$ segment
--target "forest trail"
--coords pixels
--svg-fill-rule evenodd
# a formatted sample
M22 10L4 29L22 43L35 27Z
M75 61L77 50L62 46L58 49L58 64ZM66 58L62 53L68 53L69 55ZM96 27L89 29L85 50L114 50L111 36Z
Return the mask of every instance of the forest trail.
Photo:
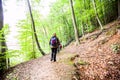
M28 62L25 62L16 66L10 70L9 71L8 73L11 73L6 76L8 77L4 80L70 80L72 77L73 72L75 68L71 65L63 62L62 59L63 56L66 56L67 58L67 54L63 55L62 54L64 53L58 53L59 56L57 60L57 62L51 62L50 59L50 55L43 56L43 57L38 59L32 60ZM12 74L11 72L12 70Z
M103 27L105 28L103 31L99 30L97 30L93 32L86 35L85 36L84 38L80 38L81 44L77 46L75 45L74 41L68 46L64 48L61 52L57 54L57 62L51 62L50 59L50 55L47 55L43 57L20 64L16 66L7 72L4 76L8 75L7 76L4 80L120 80L120 51L118 54L113 52L111 46L111 45L116 44L120 44L120 21L115 21Z

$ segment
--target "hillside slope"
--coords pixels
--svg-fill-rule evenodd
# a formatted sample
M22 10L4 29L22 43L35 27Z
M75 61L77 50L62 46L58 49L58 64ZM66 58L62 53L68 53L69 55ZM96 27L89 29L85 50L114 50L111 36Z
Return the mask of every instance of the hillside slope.
M120 50L117 49L118 52L116 54L113 47L112 49L112 45L115 46L120 44L120 21L115 21L103 27L105 28L103 31L97 30L84 36L84 38L80 38L81 44L78 46L77 47L73 41L69 46L68 46L64 48L61 52L57 54L57 62L50 62L50 55L47 55L41 58L29 61L18 65L8 70L3 74L2 75L2 79L0 80L120 80Z
M92 33L85 35L85 37L80 39L81 40L81 44L78 46L77 47L72 43L65 49L65 53L75 53L79 55L79 57L74 59L76 70L77 68L77 75L79 75L78 79L79 78L81 80L120 80L120 21L115 21L103 27L106 28L102 31L98 30ZM84 63L84 65L82 65L81 66L81 62L82 60L82 64ZM115 52L118 51L117 53ZM119 46L119 50L118 48Z

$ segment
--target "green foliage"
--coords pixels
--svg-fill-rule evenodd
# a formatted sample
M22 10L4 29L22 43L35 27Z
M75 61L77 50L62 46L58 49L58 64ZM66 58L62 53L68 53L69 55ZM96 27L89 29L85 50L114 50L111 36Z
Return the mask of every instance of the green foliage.
M27 56L25 60L28 60L35 57L35 52L36 48L34 39L33 34L33 33L31 25L28 20L25 20L21 21L18 27L21 29L19 30L20 34L19 33L20 37L19 35L18 38L20 41L19 43L21 47L21 50L25 57L26 56Z
M25 61L23 55L21 51L17 50L7 50L5 58L9 59L10 61L10 66L14 66L24 61Z
M10 30L9 32L9 24L5 24L2 30L4 32L4 36L5 35L9 34Z
M6 76L8 80L19 80L15 74L13 77L13 73L11 73Z
M114 43L116 44L112 44L111 47L112 51L117 54L118 53L120 53L120 43Z
M90 26L86 27L86 32L89 33L93 32L93 31L97 28L93 26Z
M4 34L4 32L6 28L7 27L1 29L3 30L0 30L0 71L4 70L5 69L6 69L7 64L6 63L6 58L7 60L6 55L7 48L6 43L6 42Z

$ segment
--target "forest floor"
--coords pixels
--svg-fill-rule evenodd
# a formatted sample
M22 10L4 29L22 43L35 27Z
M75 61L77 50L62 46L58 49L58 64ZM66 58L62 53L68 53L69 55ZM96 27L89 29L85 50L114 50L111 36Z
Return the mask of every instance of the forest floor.
M26 62L20 64L6 71L1 80L120 80L120 50L117 48L120 47L120 21L115 21L113 22L108 24L104 26L104 30L97 30L84 36L85 37L80 38L80 45L76 45L75 42L70 43L70 45L66 47L61 51L57 55L57 62L51 62L50 59L50 55L43 56L43 57ZM118 51L116 54L115 51Z

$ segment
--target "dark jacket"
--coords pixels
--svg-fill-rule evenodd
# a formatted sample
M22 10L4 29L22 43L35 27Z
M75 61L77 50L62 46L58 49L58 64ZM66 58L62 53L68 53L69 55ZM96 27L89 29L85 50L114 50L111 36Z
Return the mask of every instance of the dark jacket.
M58 47L60 44L59 40L56 36L52 36L49 42L50 47L53 48L58 48ZM56 37L57 41L56 45L54 47L51 43L51 39L54 37Z

